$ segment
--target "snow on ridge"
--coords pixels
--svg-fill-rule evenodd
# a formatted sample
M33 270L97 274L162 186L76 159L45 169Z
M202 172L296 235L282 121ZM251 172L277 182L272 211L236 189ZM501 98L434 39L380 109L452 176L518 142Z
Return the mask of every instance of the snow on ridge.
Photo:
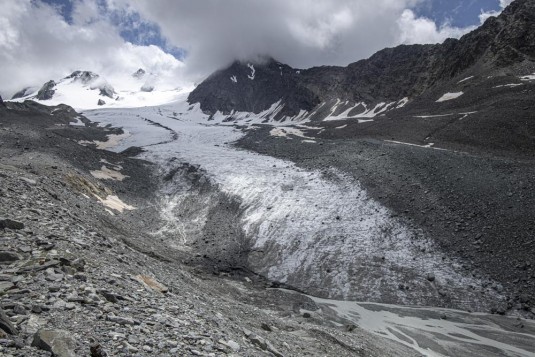
M232 82L237 83L238 81L237 82L237 78L234 74L234 76L231 76L230 79Z
M520 77L521 80L528 81L535 80L535 73L533 73L533 74Z
M468 77L463 79L456 83L459 84L469 80L473 79L475 76L470 76Z
M465 93L461 91L459 92L450 92L446 93L435 102L442 102L451 100L456 99L463 95Z
M402 108L404 106L409 102L409 98L406 97L396 102L385 103L387 102L381 102L377 104L372 108L368 108L368 105L364 102L359 102L352 106L348 108L343 112L337 115L333 115L342 103L340 99L337 99L337 101L332 108L330 114L322 121L330 121L343 120L355 118L366 118L370 119L384 113L389 110ZM360 106L364 107L364 111L360 113L351 115L349 113ZM370 121L372 120L359 120L359 123L364 122ZM345 105L349 104L347 100L344 104Z
M255 66L251 64L247 64L247 65L251 70L251 74L247 76L250 80L254 80L255 79L255 75L256 71L254 67Z

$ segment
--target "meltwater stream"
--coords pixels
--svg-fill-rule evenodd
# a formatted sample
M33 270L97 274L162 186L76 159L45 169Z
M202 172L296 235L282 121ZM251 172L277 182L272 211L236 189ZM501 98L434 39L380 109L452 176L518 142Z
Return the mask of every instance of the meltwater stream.
M386 303L442 306L446 305L481 310L488 309L503 297L493 290L468 289L469 286L481 286L481 282L470 276L463 275L457 263L442 256L422 233L408 227L396 218L381 204L369 198L359 183L337 172L329 171L327 179L324 172L303 170L290 162L234 148L231 143L244 135L241 130L217 120L210 121L196 106L189 106L185 101L160 107L97 110L84 113L90 120L123 128L131 135L113 149L119 151L131 146L140 146L146 148L145 159L165 165L173 156L193 165L198 165L223 193L239 198L243 208L242 220L243 230L254 246L247 262L251 269L273 280L286 283L312 295L327 299L366 301ZM521 349L512 351L510 356L531 356L532 352ZM416 349L422 353L433 347L425 347ZM435 279L426 279L429 273L434 274Z

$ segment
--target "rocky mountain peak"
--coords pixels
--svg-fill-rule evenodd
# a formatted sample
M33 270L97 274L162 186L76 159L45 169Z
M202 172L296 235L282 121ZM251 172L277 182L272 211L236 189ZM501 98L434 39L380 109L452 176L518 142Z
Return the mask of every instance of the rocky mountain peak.
M132 74L132 77L139 79L143 78L145 76L146 72L144 69L140 68L136 71L136 72Z
M52 99L53 96L55 92L55 88L56 84L52 79L44 84L38 92L36 98L39 100L47 100Z
M64 78L69 79L74 79L75 81L79 81L84 84L87 84L99 78L99 75L93 72L89 71L83 71L77 70L79 71L75 71L70 75Z
M454 78L467 72L488 76L507 68L509 72L525 72L527 68L535 68L535 2L528 0L516 0L497 17L490 18L479 28L459 39L448 39L443 44L429 45L404 45L379 51L368 59L360 60L345 67L325 66L301 70L292 68L268 57L258 62L235 61L230 66L211 75L192 92L188 99L190 103L200 103L201 109L207 113L241 111L258 113L266 110L279 101L282 108L278 113L278 118L295 116L303 110L309 112L323 104L322 113L318 119L335 112L335 106L342 102L355 106L363 102L373 106L386 103L395 103L405 98L414 98L433 88L447 87Z

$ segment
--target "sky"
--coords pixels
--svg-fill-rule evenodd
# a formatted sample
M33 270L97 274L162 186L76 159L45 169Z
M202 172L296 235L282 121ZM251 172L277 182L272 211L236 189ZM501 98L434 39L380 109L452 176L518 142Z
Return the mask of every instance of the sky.
M236 59L246 60L269 56L297 68L306 68L319 65L345 65L371 55L380 49L401 44L439 43L450 37L457 38L479 26L487 17L497 15L513 0L228 0L0 0L2 7L0 19L0 95L7 99L16 91L29 86L39 86L48 80L62 78L75 70L91 70L109 79L129 75L139 68L169 79L169 83L199 82L213 71L223 67Z

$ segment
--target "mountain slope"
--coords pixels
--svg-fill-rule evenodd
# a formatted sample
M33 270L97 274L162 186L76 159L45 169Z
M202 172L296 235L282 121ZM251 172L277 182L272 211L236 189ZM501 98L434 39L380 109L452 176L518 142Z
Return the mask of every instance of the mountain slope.
M26 100L34 100L46 105L68 104L78 109L92 109L100 107L135 107L165 104L174 101L183 90L179 88L169 88L158 84L159 76L154 74L148 74L142 68L134 73L125 77L118 76L113 86L109 81L98 74L88 71L77 71L59 80L51 80L47 82L40 88L25 88L18 92L12 97L12 101L22 102Z
M234 111L259 113L268 109L280 99L282 108L272 115L271 119L280 120L302 116L302 110L307 112L306 118L318 120L343 114L347 117L371 117L403 105L406 97L412 99L434 88L442 88L446 93L454 80L460 80L471 75L487 76L505 74L527 75L535 72L535 4L528 0L515 0L498 18L489 18L481 27L458 40L450 39L439 45L404 45L380 51L368 59L359 61L344 67L323 66L302 70L294 69L270 59L255 64L235 62L225 69L215 72L195 89L189 96L189 103L200 103L202 110L212 114L219 112L230 114Z

